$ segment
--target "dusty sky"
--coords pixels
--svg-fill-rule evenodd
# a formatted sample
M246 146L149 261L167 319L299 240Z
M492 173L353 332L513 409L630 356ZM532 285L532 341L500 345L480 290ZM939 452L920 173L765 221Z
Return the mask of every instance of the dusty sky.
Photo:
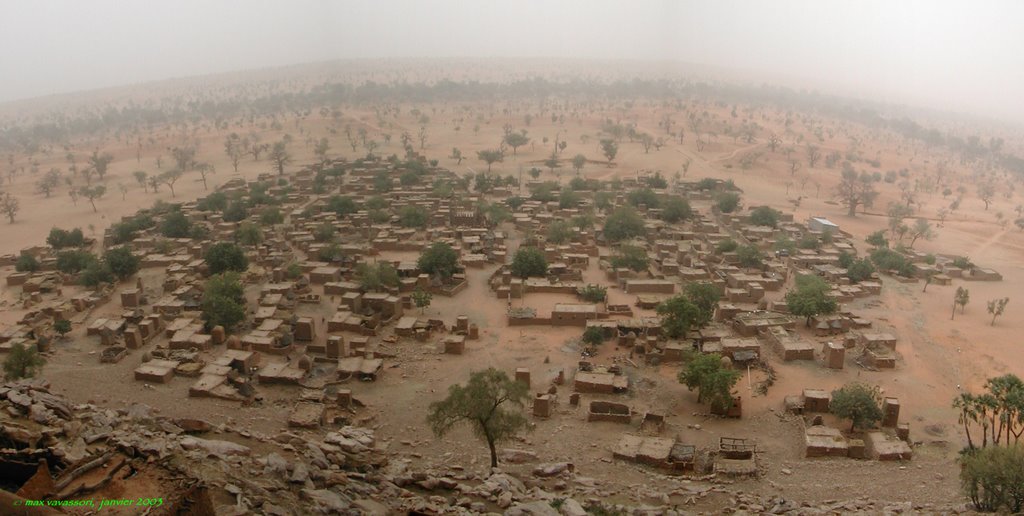
M1018 100L1024 84L1024 1L843 1L821 0L793 1L522 0L510 3L485 0L264 1L194 0L157 1L89 0L0 0L0 101L176 77L342 58L405 57L562 57L673 60L751 71L750 77L835 92L988 115L1024 123L1024 104Z

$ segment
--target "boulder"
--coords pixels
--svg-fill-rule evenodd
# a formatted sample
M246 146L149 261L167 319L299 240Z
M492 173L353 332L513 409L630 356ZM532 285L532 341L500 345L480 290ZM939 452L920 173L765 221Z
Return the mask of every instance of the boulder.
M535 501L533 502L517 504L508 509L504 513L505 516L559 516L559 514L547 501Z
M533 475L541 477L551 477L556 476L566 471L570 472L574 471L574 466L572 463L562 462L557 463L541 464L533 470Z
M250 448L229 441L204 439L188 436L179 441L183 449L190 450L200 450L212 455L223 456L247 456L251 454Z

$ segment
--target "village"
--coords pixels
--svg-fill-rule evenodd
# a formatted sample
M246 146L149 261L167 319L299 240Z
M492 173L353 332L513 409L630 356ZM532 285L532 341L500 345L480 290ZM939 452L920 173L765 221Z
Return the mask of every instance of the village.
M608 182L575 179L565 184L533 179L492 185L486 174L462 177L411 151L405 159L324 160L289 173L264 173L254 180L231 179L198 201L161 203L115 222L101 235L63 247L59 237L0 258L4 280L26 313L16 324L0 328L0 353L32 347L53 363L71 349L80 350L76 367L91 368L143 395L168 400L173 426L214 448L216 427L188 414L192 408L283 409L283 418L268 418L238 435L335 435L343 449L363 427L414 448L429 441L429 424L386 402L388 389L401 389L426 361L458 370L496 368L530 392L525 409L533 434L598 427L607 445L586 451L595 461L631 464L670 477L754 479L783 466L771 462L745 419L767 410L791 423L786 439L802 441L802 460L913 462L925 430L914 426L898 388L866 394L880 412L877 420L833 402L833 384L871 387L857 381L861 374L899 376L904 362L898 330L874 316L877 297L892 285L945 286L1002 280L999 272L949 256L902 250L906 267L885 268L869 246L823 215L797 221L792 214L748 200L730 180L668 180L649 170ZM582 468L577 460L545 460L524 441L500 451L502 462L532 464L534 476L551 492L566 492L565 478ZM296 452L287 474L308 503L332 504L315 494L338 468ZM61 418L53 404L32 402L12 386L3 389L10 413L45 426ZM20 471L7 488L29 499L57 493L34 481L23 450L0 457L3 467ZM46 477L73 469L110 435L97 432L49 462ZM510 508L521 498L499 488L468 497L461 507L475 512ZM452 472L440 479L395 476L395 484L420 493L451 493L458 485ZM106 277L86 258L76 269L73 253L97 254L118 278ZM449 386L437 385L427 399L403 393L420 413ZM362 501L365 511L388 511L398 500ZM464 452L484 456L484 446L460 435ZM654 384L676 383L672 401L651 389ZM523 357L512 367L491 357L510 352ZM399 426L422 437L400 440ZM711 373L687 370L699 363Z

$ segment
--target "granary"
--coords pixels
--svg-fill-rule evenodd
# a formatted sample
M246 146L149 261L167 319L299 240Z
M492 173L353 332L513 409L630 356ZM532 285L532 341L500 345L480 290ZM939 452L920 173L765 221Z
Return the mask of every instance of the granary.
M820 232L829 231L837 235L841 227L828 219L823 217L811 217L808 219L807 226L811 231Z
M614 374L610 372L584 371L578 371L575 376L574 383L574 391L582 393L592 393L609 394L627 392L629 385L629 381L628 377Z
M874 459L882 461L910 460L913 454L912 450L908 444L891 433L887 431L870 431L865 434L864 439L865 446L868 456Z
M585 326L588 320L595 320L600 318L597 305L593 304L560 303L555 305L551 317L552 324L559 325L572 325Z
M590 403L587 416L587 422L604 421L627 424L631 422L632 416L632 412L628 405L619 403L605 401L595 400Z
M891 351L895 351L896 345L896 337L889 333L881 332L879 333L862 333L859 338L860 343L867 347L874 349L882 347L888 348Z
M614 458L638 463L680 473L694 470L695 446L682 444L671 438L647 437L626 434L620 440L613 454Z
M849 453L849 445L846 439L838 429L822 425L814 425L807 427L805 433L805 457L847 457Z
M798 334L788 331L780 326L770 326L763 334L767 340L771 343L775 351L784 361L801 360L814 360L814 348L812 344L802 338Z
M672 294L675 290L675 283L667 280L649 279L629 279L625 281L624 292L631 294Z
M740 363L749 362L760 358L760 344L756 338L730 338L722 338L720 342L722 355L729 357L733 362Z
M733 326L737 332L744 337L753 337L758 335L771 328L781 328L789 330L795 329L796 321L794 317L778 313L762 311L739 313L733 317Z

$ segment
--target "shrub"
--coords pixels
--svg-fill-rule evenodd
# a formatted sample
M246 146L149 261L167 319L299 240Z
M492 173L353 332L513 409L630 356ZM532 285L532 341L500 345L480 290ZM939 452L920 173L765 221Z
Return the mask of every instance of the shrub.
M46 362L38 353L35 346L26 346L21 343L13 343L3 365L5 376L8 380L15 380L34 377Z
M725 192L717 195L715 200L715 204L721 213L732 213L740 206L740 195L734 192Z
M74 274L83 270L91 264L97 261L96 257L87 251L79 250L71 250L58 253L57 257L56 266L59 271L69 274Z
M219 274L228 271L244 272L248 266L248 260L243 251L240 247L233 243L227 242L223 242L212 245L205 254L204 259L209 269L210 274Z
M121 280L125 280L135 274L140 269L140 259L134 255L128 247L121 246L112 248L105 253L103 259L111 272Z
M21 254L15 264L15 270L18 272L36 272L39 268L39 264L37 259L33 255L25 253L27 254Z
M528 247L524 246L519 248L514 255L510 268L513 275L524 279L533 276L544 276L547 271L547 267L546 260L542 251L535 247Z

